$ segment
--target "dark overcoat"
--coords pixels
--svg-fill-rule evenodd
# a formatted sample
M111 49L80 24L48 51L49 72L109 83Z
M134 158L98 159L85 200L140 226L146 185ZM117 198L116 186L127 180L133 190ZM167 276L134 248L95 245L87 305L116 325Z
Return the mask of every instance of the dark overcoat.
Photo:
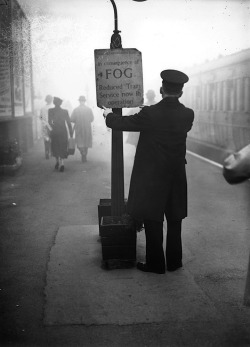
M68 111L59 107L55 107L48 110L48 122L52 129L51 132L51 147L52 155L58 158L58 157L62 158L67 158L68 154L68 131L71 137L73 135L72 128L69 116Z
M186 139L188 131L191 129L194 118L194 113L192 109L187 108L179 102L178 98L168 97L163 99L158 103L148 107L144 107L139 113L126 117L117 115L113 113L108 114L106 120L107 126L115 130L130 131L140 131L140 136L135 156L130 185L127 207L128 213L135 218L141 220L145 219L163 221L165 212L167 219L178 220L185 218L187 215L187 185L185 165L186 161L185 157L186 153Z

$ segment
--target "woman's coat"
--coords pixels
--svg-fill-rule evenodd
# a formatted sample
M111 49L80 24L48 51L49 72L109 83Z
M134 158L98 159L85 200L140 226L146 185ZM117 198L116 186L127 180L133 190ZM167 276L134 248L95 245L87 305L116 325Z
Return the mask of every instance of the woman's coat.
M68 154L68 130L72 137L72 128L69 116L68 111L59 107L55 107L48 110L48 122L52 129L51 132L51 148L53 156L57 158L59 157L63 159L63 158L67 158Z

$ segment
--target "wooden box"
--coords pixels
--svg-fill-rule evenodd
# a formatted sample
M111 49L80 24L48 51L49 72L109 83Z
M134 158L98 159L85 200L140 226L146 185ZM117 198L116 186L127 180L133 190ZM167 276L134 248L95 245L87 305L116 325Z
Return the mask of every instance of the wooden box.
M132 263L131 265L135 262L136 258L136 237L137 235L135 226L133 222L129 216L115 217L117 216L105 216L101 218L100 228L100 232L102 248L102 256L104 262L111 260L116 260L119 262L123 261Z
M111 199L100 199L98 207L98 212L99 230L99 236L100 234L100 228L101 218L105 216L111 216ZM124 202L124 206L125 212L126 214L126 205L127 201L125 198Z

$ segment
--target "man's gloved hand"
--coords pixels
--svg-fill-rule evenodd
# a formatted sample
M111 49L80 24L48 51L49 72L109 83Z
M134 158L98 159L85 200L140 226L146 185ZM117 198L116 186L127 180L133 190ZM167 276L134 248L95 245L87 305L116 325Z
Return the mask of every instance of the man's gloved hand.
M112 113L112 110L108 108L107 108L104 106L102 106L102 108L104 111L103 116L105 120L107 116L109 113Z

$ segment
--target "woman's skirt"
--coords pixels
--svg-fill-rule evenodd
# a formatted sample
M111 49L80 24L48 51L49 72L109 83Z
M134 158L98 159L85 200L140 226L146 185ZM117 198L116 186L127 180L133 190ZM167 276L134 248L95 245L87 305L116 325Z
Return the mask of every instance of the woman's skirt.
M61 134L53 134L52 132L51 137L51 147L52 155L57 158L59 157L63 159L67 158L68 156L68 139L66 134L66 136Z

